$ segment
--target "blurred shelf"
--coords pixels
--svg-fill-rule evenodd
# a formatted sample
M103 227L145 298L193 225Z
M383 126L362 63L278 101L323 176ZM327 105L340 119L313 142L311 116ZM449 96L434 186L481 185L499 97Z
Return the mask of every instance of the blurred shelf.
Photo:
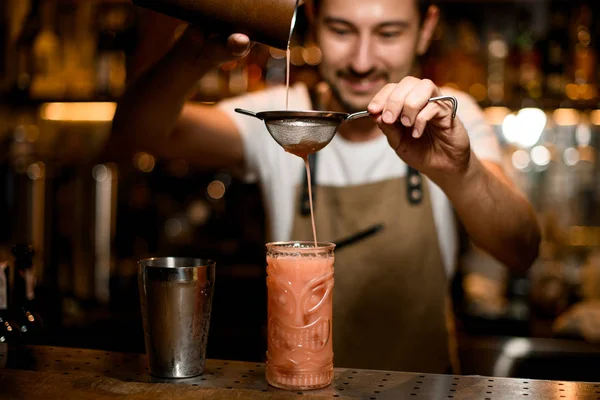
M35 108L45 103L51 103L55 102L66 103L81 103L104 102L115 102L120 98L111 96L103 96L84 98L50 98L28 99L19 98L5 94L0 94L0 106L5 106L11 108Z

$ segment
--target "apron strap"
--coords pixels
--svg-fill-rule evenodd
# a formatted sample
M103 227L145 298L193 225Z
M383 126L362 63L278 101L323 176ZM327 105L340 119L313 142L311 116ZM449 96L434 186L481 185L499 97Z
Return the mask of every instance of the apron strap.
M407 165L407 178L406 180L407 190L406 189L408 203L412 205L417 205L421 203L423 198L423 180L419 171ZM303 190L301 191L300 208L301 215L306 216L310 216L310 204L307 175L304 172L303 179ZM313 206L315 203L317 188L316 182L317 164L317 153L311 153L308 157L311 173Z
M414 205L420 204L423 198L423 191L422 184L423 180L421 174L415 169L407 165L407 177L406 181L407 189L406 191L409 204Z
M300 207L300 211L301 215L306 216L310 216L310 199L309 195L308 180L305 172L303 175L303 188L301 192ZM316 183L317 163L317 153L313 153L308 155L308 161L310 168L310 174L312 185L312 191L313 205L314 207L316 197L317 187Z

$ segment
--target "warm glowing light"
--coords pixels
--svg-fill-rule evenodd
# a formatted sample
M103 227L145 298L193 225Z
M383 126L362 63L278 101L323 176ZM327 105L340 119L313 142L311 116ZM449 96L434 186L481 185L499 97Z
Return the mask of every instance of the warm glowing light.
M207 188L207 193L209 197L216 200L220 199L224 196L226 189L224 183L220 181L217 180L210 182Z
M502 123L502 132L506 140L510 143L516 143L519 133L519 129L517 117L515 114L508 114L504 119Z
M540 166L544 166L548 165L551 159L551 154L549 150L544 146L535 146L531 151L531 159L536 165Z
M469 87L469 93L478 101L484 101L487 95L487 91L486 87L482 84L478 83L475 83Z
M187 210L187 217L191 224L196 225L203 225L208 219L210 215L210 208L205 201L196 200L190 203Z
M586 123L580 123L578 125L575 133L576 143L581 146L585 146L590 145L591 141L591 131L590 126Z
M565 150L563 154L563 158L565 165L570 166L575 166L580 159L580 156L579 151L575 148L571 147L566 149Z
M523 170L527 168L529 165L531 160L529 155L527 151L520 149L521 150L516 150L512 155L512 164L515 168L519 170Z
M577 37L579 41L582 45L586 47L590 44L591 40L591 36L589 32L585 29L580 29L578 32Z
M80 102L66 103L57 102L55 103L46 103L41 106L40 114L42 119L53 121L84 121L97 122L110 121L113 119L116 108L116 103L110 102Z
M484 110L484 115L487 121L491 125L501 125L506 116L510 114L510 110L505 107L489 107Z
M491 56L495 58L501 58L499 59L505 58L508 54L508 46L505 40L499 39L494 39L489 42L488 47L488 51Z
M285 58L286 54L286 51L271 47L270 49L269 47L269 52L272 58L277 59L281 59Z
M490 99L491 100L496 102L501 101L504 97L504 89L502 84L494 83L490 83L488 89L488 95Z
M32 164L28 166L27 170L27 174L30 180L37 180L43 177L44 175L45 170L45 166L43 162L38 162Z
M536 144L539 140L545 128L547 120L546 114L542 110L535 108L525 108L520 110L517 114L510 114L505 117L502 126L502 132L508 142L513 143L521 147L530 147Z
M134 165L140 170L144 172L150 172L154 169L155 165L155 159L152 155L143 152L139 152L134 155Z
M108 169L105 165L101 164L99 164L94 167L92 171L92 175L94 179L98 182L104 182L108 177L109 173Z
M581 84L583 85L579 85L578 91L579 91L580 98L583 100L590 100L595 97L596 93L595 88L593 85L587 84Z
M318 47L314 45L310 45L305 48L304 48L302 53L304 59L307 64L312 66L317 65L322 61L322 53L319 47Z
M295 66L301 66L305 64L305 59L304 61L303 53L304 49L300 46L297 46L290 49L290 62Z
M576 84L570 83L565 86L565 93L568 98L572 100L575 100L579 98L579 93L578 88Z
M553 118L556 124L560 126L573 126L578 124L580 119L579 114L575 109L561 108L555 110L553 114Z
M595 110L591 112L589 116L590 120L591 123L595 125L600 125L600 110Z

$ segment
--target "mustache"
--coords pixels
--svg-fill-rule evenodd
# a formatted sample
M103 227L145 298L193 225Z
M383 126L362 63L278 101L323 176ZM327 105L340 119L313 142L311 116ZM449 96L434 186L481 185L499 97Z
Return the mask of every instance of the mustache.
M368 78L372 79L377 78L384 78L387 82L388 78L388 74L384 71L378 70L377 68L373 68L365 72L360 72L360 73L356 71L351 68L340 70L336 73L339 78L359 80Z

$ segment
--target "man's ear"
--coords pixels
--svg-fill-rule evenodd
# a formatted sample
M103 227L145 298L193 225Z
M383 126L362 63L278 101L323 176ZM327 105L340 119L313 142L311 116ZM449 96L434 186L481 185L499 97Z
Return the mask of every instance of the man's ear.
M421 25L419 38L416 49L419 56L423 55L427 50L429 46L430 42L439 20L440 12L439 8L437 6L431 5L426 12Z

